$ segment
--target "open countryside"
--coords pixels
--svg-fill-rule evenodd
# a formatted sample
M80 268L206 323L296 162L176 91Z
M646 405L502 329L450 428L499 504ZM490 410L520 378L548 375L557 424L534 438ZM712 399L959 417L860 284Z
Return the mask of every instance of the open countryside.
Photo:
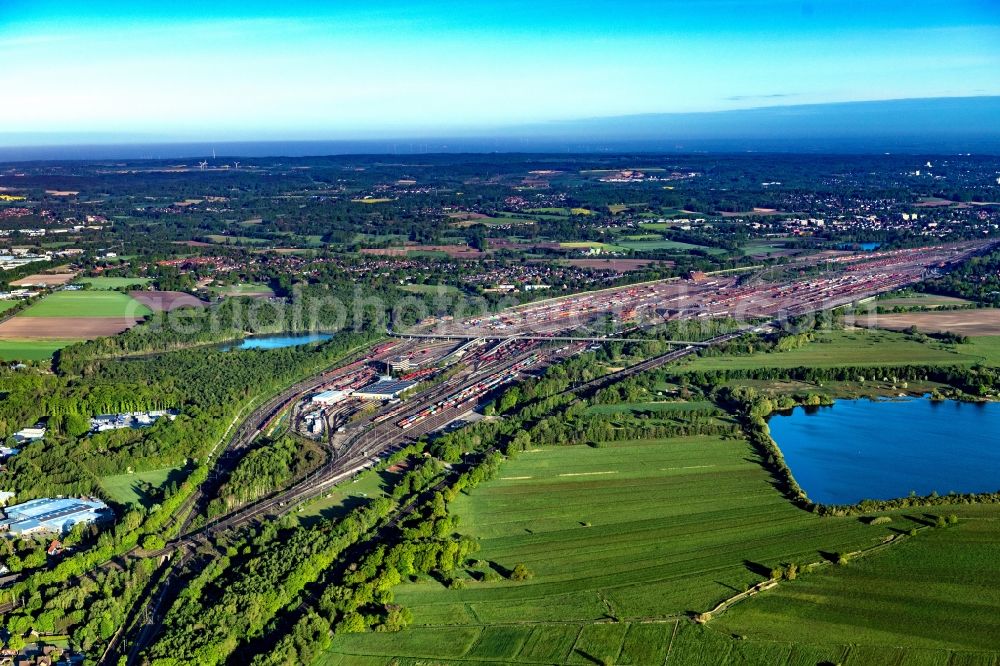
M14 162L0 165L0 183L25 199L0 203L0 231L8 234L0 330L0 625L4 656L31 664L72 662L108 666L407 666L497 664L640 666L995 665L1000 504L994 415L1000 402L1000 339L988 325L1000 305L1000 206L919 206L925 198L947 193L947 201L1000 200L997 158L955 150L945 155L647 154L589 153L471 153L143 159ZM882 327L892 317L913 317L913 325Z

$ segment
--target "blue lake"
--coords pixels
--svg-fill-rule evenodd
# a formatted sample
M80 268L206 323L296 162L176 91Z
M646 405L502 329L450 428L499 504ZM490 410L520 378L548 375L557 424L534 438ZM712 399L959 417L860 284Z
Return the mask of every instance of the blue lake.
M840 249L849 250L857 248L864 251L871 251L876 250L883 244L880 242L863 242L861 243L844 243L840 245Z
M235 349L254 349L269 350L324 341L331 339L333 335L324 333L307 333L305 334L268 335L248 337L238 344L227 344L222 347L223 352Z
M796 480L812 501L825 504L852 504L864 499L888 499L907 496L914 490L917 494L992 492L1000 490L1000 403L966 403L919 398L899 400L839 400L833 406L812 408L797 407L788 414L775 414L769 421L770 430Z

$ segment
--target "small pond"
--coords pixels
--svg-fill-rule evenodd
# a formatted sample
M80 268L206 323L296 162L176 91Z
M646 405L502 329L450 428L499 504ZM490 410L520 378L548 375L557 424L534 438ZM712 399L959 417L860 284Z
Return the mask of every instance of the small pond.
M269 350L325 341L332 338L332 334L320 333L305 333L301 334L288 334L253 336L245 339L239 343L228 343L220 348L224 351L229 351L235 349L254 349Z
M796 407L788 413L775 414L769 421L771 435L780 448L796 480L812 501L825 504L852 504L864 499L890 499L911 494L994 492L1000 490L1000 403L967 403L914 398L895 400L839 400L829 407Z

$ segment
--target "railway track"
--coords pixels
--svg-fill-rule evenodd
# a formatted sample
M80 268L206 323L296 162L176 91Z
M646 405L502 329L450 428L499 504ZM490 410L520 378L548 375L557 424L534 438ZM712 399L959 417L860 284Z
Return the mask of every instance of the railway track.
M399 445L416 440L456 419L473 407L479 395L450 404L403 430L398 423L449 396L453 396L491 376L509 369L530 354L544 341L584 339L543 336L529 347L506 359L491 361L449 380L419 396L410 408L386 407L375 415L376 421L348 433L339 453L307 477L269 497L247 505L200 528L189 530L198 503L211 496L212 486L206 485L187 503L179 537L162 549L145 556L168 556L178 549L184 549L185 554L167 565L164 584L136 609L153 616L138 628L139 632L127 655L127 663L134 663L144 646L156 636L164 615L183 580L179 574L196 544L215 533L234 528L260 518L268 518L286 513L301 502L321 494L328 488L370 467L383 455ZM304 394L351 370L354 363L300 382L275 396L259 407L237 428L217 461L216 470L222 470L239 459L239 454L280 414ZM789 294L781 301L768 303L763 315L774 317L779 311L786 315L801 315L832 308L918 281L923 274L912 267L903 267L888 279L869 289L853 287L838 294L814 293L811 297L800 294ZM725 343L750 331L751 326L698 343L677 343L685 346L568 389L576 393L588 393L694 354L703 348ZM983 248L973 248L949 260L953 264ZM415 343L404 341L391 351L397 353ZM539 365L557 360L558 354L549 353ZM377 417L391 412L391 417L378 423ZM468 339L466 335L459 334L445 337ZM495 337L524 338L517 335ZM109 649L109 654L120 654L115 650ZM433 334L415 337L438 337ZM374 361L377 354L366 358Z
M358 428L341 445L341 453L303 479L284 490L245 506L199 528L181 531L181 536L162 549L143 553L147 557L159 557L170 554L177 549L201 541L215 533L233 528L270 513L282 514L292 506L323 492L328 488L376 464L376 460L394 446L414 441L426 434L446 425L471 409L475 400L469 399L451 406L405 430L397 426L394 418L372 427ZM418 413L428 405L480 382L486 377L502 372L537 351L528 350L513 357L488 364L481 368L443 383L420 397L409 410L401 412L402 416ZM312 385L294 394L308 393L329 380L327 376L321 381L315 380L295 386ZM268 403L272 410L279 404L287 404L287 396L294 391L290 389ZM235 437L233 441L244 446L254 438ZM244 429L255 436L261 430L247 425ZM269 410L264 407L258 409L259 418L265 418ZM204 496L211 496L207 487Z
M368 360L379 360L387 356L389 351L398 352L398 346L394 346L370 357L356 358L349 363L326 371L296 383L268 400L262 405L253 410L239 425L217 457L209 479L180 506L175 515L182 520L178 533L182 534L190 528L191 522L218 488L226 474L240 461L242 452L263 432L267 430L281 413L304 395L329 382L352 372Z

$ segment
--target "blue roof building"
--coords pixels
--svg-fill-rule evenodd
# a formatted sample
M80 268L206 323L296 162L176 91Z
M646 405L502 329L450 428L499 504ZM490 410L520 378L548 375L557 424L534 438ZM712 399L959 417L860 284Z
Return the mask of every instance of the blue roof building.
M108 516L108 506L100 500L84 498L40 498L5 508L5 516L0 522L0 531L24 536L41 533L64 533L79 523L91 523Z

